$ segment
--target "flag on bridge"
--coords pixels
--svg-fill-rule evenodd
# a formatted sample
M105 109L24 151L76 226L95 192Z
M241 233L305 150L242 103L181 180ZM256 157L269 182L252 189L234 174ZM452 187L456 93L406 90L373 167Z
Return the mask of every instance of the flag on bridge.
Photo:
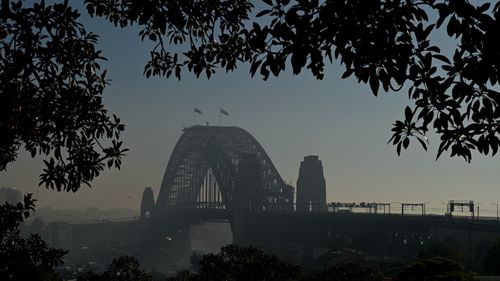
M222 108L220 109L220 113L225 115L228 116L229 116L229 113L225 110Z
M225 110L222 108L220 108L219 119L219 125L223 124L222 123L222 115L230 116L229 115L229 113Z
M196 124L196 114L201 114L199 115L203 114L201 110L195 107L194 106L193 117L193 124Z

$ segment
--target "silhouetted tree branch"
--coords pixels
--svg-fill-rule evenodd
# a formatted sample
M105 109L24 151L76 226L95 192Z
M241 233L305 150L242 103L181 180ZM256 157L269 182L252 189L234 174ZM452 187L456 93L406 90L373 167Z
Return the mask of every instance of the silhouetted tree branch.
M40 185L44 185L52 189L72 191L78 190L82 184L88 185L107 166L120 168L121 157L126 150L121 147L122 143L119 139L120 133L124 128L118 117L109 115L102 103L101 95L107 83L105 79L106 71L100 71L99 62L104 59L96 48L97 35L87 32L82 24L78 22L79 12L69 6L68 1L47 6L42 0L28 5L23 1L2 1L0 28L0 171L6 170L8 164L16 159L17 153L22 147L33 156L44 155L49 159L43 161L46 166L40 178ZM99 139L106 139L107 146L97 145Z
M61 265L63 256L66 252L64 250L51 248L47 244L38 234L31 234L29 238L25 239L20 236L19 225L30 216L30 214L34 209L34 204L35 200L29 194L24 197L24 202L16 205L11 205L7 203L0 205L0 280L10 281L27 280L62 280L55 271L56 266Z
M500 113L498 83L500 79L500 44L497 33L500 27L500 3L473 5L467 0L423 0L419 1L381 0L306 1L302 0L263 0L254 10L254 4L247 0L144 1L128 0L86 0L86 9L91 16L104 17L121 28L134 23L141 27L139 38L155 42L144 70L145 77L173 75L179 79L184 68L198 76L204 74L209 78L218 68L233 72L239 64L249 64L251 76L258 74L265 80L271 75L278 76L289 67L294 75L308 70L318 79L324 79L326 64L337 60L344 67L342 78L354 76L359 83L368 84L373 93L406 90L413 104L405 108L403 120L395 122L389 142L395 145L398 154L409 146L411 139L415 139L427 150L429 130L441 136L437 159L445 150L470 162L473 150L486 155L495 155L500 145ZM70 1L49 5L42 1L2 1L0 24L0 172L17 158L18 151L23 148L33 156L44 155L45 170L40 177L40 185L59 190L77 191L83 183L87 185L106 168L119 167L124 151L119 137L125 126L103 107L101 96L106 85L105 71L100 71L101 52L96 49L97 35L87 32L79 20L79 12L68 5ZM440 27L449 39L457 42L456 49L449 55L431 41L431 35Z
M308 69L317 79L324 79L326 64L338 60L344 68L343 79L354 75L359 83L369 84L373 94L408 89L408 94L414 105L405 109L404 119L394 124L392 137L389 142L395 145L398 154L409 146L412 137L426 149L428 144L427 132L432 131L440 136L437 158L445 151L451 151L451 156L460 156L470 162L472 149L486 155L495 155L500 145L500 114L498 84L500 77L500 43L496 36L500 25L500 4L485 3L476 6L465 0L380 1L347 0L341 1L263 0L264 8L254 11L251 1L238 0L224 1L205 0L183 1L85 0L89 15L104 17L121 28L136 22L141 28L140 37L157 43L151 52L151 57L144 70L146 77L153 75L170 77L173 73L179 80L184 67L198 76L204 72L209 78L218 67L230 71L236 69L238 62L249 64L251 76L259 73L264 80L272 74L278 76L290 65L294 75ZM431 34L439 28L445 29L449 39L458 42L452 55L443 54L440 47L433 44Z

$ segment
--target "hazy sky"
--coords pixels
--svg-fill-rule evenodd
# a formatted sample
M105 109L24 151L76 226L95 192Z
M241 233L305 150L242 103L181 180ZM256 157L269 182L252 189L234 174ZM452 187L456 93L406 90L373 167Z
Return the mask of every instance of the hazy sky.
M197 124L218 124L220 107L226 109L231 116L223 119L222 125L239 126L251 133L264 148L285 180L296 182L300 161L307 155L318 155L322 161L326 180L328 201L355 202L430 202L430 207L441 208L441 203L451 199L469 199L482 203L481 210L496 208L490 202L500 202L500 189L498 179L500 165L497 157L492 158L473 155L473 162L469 164L460 159L450 159L447 155L434 162L439 138L430 135L431 148L426 153L416 142L399 158L394 147L386 144L391 134L390 130L393 122L403 116L404 107L409 103L405 92L385 94L374 98L367 85L358 85L354 79L340 80L342 72L337 64L329 67L324 80L319 82L307 73L292 77L289 68L283 76L264 81L258 77L251 78L246 67L241 65L238 71L228 74L221 71L210 80L204 78L196 79L192 74L185 72L181 81L162 78L145 79L142 74L149 48L138 40L136 29L119 29L95 19L83 18L89 29L101 35L99 46L109 61L104 64L112 81L105 93L104 104L110 111L120 116L127 127L123 137L125 143L131 150L125 158L121 170L105 171L93 184L91 189L85 187L76 193L50 191L37 186L42 159L32 159L21 152L17 161L9 166L7 172L0 173L0 186L8 186L37 194L39 206L51 206L61 208L82 208L94 206L104 208L139 208L142 191L147 186L153 187L156 196L171 152L184 126L193 125L193 106L202 109L203 115L197 115Z

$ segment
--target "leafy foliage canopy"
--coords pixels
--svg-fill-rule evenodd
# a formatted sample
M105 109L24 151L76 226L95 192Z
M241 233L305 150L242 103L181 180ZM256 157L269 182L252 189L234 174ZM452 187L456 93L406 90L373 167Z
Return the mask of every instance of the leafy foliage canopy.
M183 68L198 75L210 77L219 69L232 72L241 64L250 65L250 74L267 79L272 75L279 76L288 68L296 75L308 70L317 79L325 78L326 64L338 61L343 67L342 78L354 77L358 82L369 85L373 93L406 91L413 104L405 108L402 120L394 122L391 142L399 155L415 139L427 150L429 132L436 132L441 137L437 157L446 151L470 161L474 150L486 155L496 155L500 146L500 95L498 84L500 80L500 40L497 34L500 27L500 2L475 4L467 0L343 0L339 1L271 0L256 1L242 0L147 1L125 0L85 0L85 8L91 16L103 17L122 28L135 23L140 26L140 38L154 43L144 70L144 76L174 76L180 79ZM100 62L105 59L97 48L97 35L87 32L79 20L80 13L66 1L49 5L42 1L1 0L0 17L0 172L17 158L18 151L23 148L33 156L44 155L45 168L40 178L40 184L52 189L75 191L83 184L87 185L107 167L120 167L125 150L119 138L124 126L116 116L109 114L102 104L102 94L107 83L105 71L100 71ZM434 33L457 44L451 52L434 43Z
M23 202L16 205L11 205L7 203L0 206L0 280L10 281L23 280L61 280L59 276L55 271L56 267L62 264L62 257L66 253L64 250L51 248L47 244L38 234L32 234L26 239L21 237L19 227L22 222L29 217L34 208L34 200L30 195L26 195Z
M18 151L23 147L33 156L40 155L48 156L43 173L40 177L40 184L56 190L76 191L82 184L88 184L106 167L120 167L121 157L126 150L121 148L120 133L124 128L118 117L109 115L103 105L101 96L106 84L106 71L100 72L99 62L104 59L96 48L97 35L87 32L82 24L77 21L80 15L78 11L70 7L67 1L57 4L47 5L42 1L37 1L30 6L23 1L13 1L4 0L1 7L0 20L0 171L6 170L8 164L16 159ZM109 144L101 143L104 138Z
M398 154L409 146L411 138L415 138L427 150L429 130L441 135L437 157L449 149L452 156L459 156L470 162L472 149L486 155L495 155L500 145L500 113L498 85L500 78L500 42L497 35L500 25L500 4L484 3L476 6L467 0L424 0L420 1L380 0L307 1L303 0L264 0L255 12L253 2L242 0L220 1L207 0L179 1L86 0L88 13L100 16L121 27L134 23L141 25L140 38L156 42L144 71L146 76L154 75L170 77L173 73L179 80L184 67L198 76L204 72L209 78L218 67L232 72L239 63L250 64L250 75L258 74L265 80L271 75L278 76L290 65L294 75L306 70L310 71L318 80L325 77L325 64L338 60L344 67L343 78L354 76L358 82L368 84L375 95L382 91L401 91L404 86L414 104L405 108L403 120L395 122L390 142L395 145ZM449 54L443 52L431 39L431 34L439 28L453 41L457 42L456 49Z

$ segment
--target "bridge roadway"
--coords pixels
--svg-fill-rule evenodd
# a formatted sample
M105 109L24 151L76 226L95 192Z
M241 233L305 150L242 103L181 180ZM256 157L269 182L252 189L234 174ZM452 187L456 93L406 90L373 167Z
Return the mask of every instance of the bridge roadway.
M354 227L367 230L377 228L383 228L389 231L395 231L425 233L436 227L441 228L447 228L461 230L470 230L474 232L491 232L500 234L500 222L494 218L486 217L480 219L467 217L456 217L430 214L424 215L407 214L403 215L399 214L378 213L344 212L305 212L282 210L254 211L256 210L235 212L225 209L181 208L167 208L155 215L155 220L166 220L184 221L190 224L194 224L206 222L222 221L233 222L235 219L238 223L242 220L251 220L258 225L272 222L285 226L291 223L300 228L300 226L309 226L315 229L314 225L328 225L335 228L340 227Z
M406 257L410 259L416 257L418 251L434 240L452 239L458 244L468 261L474 261L477 250L481 244L490 243L500 235L500 222L489 220L478 220L432 215L373 214L359 213L310 212L278 211L274 210L262 211L245 211L233 212L225 209L171 208L155 212L150 218L142 220L73 225L73 249L69 252L79 253L83 247L91 248L93 258L117 254L131 254L139 257L147 264L161 266L161 260L165 261L164 253L172 253L170 259L174 259L181 255L188 260L190 253L190 227L207 222L230 222L233 235L233 242L242 245L254 245L279 255L311 258L329 249L337 249L347 246L365 252L371 256L395 258Z
M242 245L254 245L277 254L291 256L303 256L320 249L342 248L346 243L353 248L362 250L373 256L392 257L416 257L418 251L434 240L454 240L461 249L466 259L472 261L481 243L490 243L500 235L500 222L492 220L481 220L434 215L415 215L359 213L281 211L272 210L264 211L245 211L233 212L223 209L178 208L180 209L166 209L152 217L151 223L155 225L163 225L164 227L154 227L156 233L168 233L184 225L194 225L212 221L230 221L233 234L233 242Z

